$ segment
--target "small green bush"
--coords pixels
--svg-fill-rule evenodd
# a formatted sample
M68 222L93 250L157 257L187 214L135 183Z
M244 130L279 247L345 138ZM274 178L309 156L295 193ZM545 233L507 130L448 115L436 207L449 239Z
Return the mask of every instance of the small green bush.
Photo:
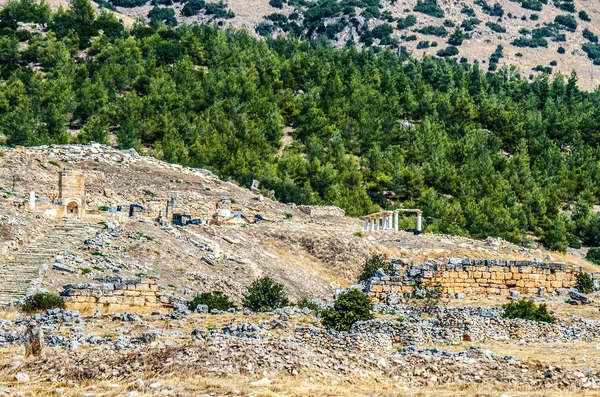
M321 314L321 321L324 326L330 328L340 331L349 331L352 325L358 321L366 321L372 318L370 311L370 302L367 296L358 290L354 289L350 289L340 295L334 304L334 307L323 311Z
M52 309L59 308L63 309L66 307L63 298L56 294L47 292L37 293L33 295L26 298L25 302L22 307L22 311L26 313L31 313L40 312Z
M254 281L248 288L248 292L243 299L243 306L255 311L265 312L272 310L289 305L289 301L281 284L277 283L269 277L264 277Z
M586 260L587 260L595 264L600 265L600 248L590 248L587 253L586 256Z
M192 300L188 302L188 306L191 311L195 310L198 305L202 304L208 306L208 310L217 309L217 310L226 311L230 308L234 308L237 309L237 307L233 301L226 295L220 291L214 291L210 292L204 292L197 296Z
M318 312L320 311L320 308L318 304L305 297L303 297L297 301L295 306L299 308L307 308L313 311Z
M373 253L370 257L366 259L363 265L363 269L359 277L358 281L364 281L369 279L373 277L376 271L381 268L387 273L391 273L393 266L386 255L383 254Z
M578 15L581 20L589 22L591 20L586 11L581 10Z
M504 305L503 304L504 313L502 317L512 319L522 319L550 323L555 323L556 319L551 311L548 311L546 304L537 305L531 300L522 299L516 302L510 302Z
M594 283L592 278L586 273L581 272L577 274L576 279L576 283L574 287L576 289L580 292L583 293L589 293L593 291L594 289Z

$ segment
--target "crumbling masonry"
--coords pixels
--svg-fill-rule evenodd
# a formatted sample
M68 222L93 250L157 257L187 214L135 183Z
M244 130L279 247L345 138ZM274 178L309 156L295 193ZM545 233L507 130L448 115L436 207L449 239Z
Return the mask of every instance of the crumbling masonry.
M394 272L389 276L380 274L369 280L366 286L366 290L373 302L388 303L393 296L400 296L420 285L441 285L443 296L455 296L460 293L469 296L485 296L490 295L509 296L512 290L528 296L543 292L551 293L561 288L572 288L576 281L576 274L581 271L581 268L563 263L551 263L528 261L515 261L491 259L476 260L453 258L446 264L442 264L436 261L413 265L405 260L394 260Z

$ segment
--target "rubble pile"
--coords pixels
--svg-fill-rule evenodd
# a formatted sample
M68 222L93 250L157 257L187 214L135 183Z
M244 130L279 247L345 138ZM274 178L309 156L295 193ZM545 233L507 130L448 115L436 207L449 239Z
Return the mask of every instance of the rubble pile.
M149 157L139 155L134 149L124 150L118 150L110 146L94 143L87 145L56 145L33 147L29 147L24 149L27 154L39 156L40 155L46 155L50 158L68 162L75 161L91 160L103 163L111 166L123 168L133 164L141 163L149 165L157 168L174 170L184 174L197 176L206 179L217 180L216 176L208 170L186 167L176 164L171 164Z

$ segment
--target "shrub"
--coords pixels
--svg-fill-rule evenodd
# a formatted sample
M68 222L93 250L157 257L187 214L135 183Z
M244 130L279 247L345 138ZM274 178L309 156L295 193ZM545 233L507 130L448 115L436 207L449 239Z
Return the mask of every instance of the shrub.
M550 66L557 66L557 61L555 60L553 60L549 62Z
M333 308L324 310L321 314L321 321L324 326L330 328L340 331L349 331L352 325L358 321L366 321L372 318L370 311L370 302L367 296L360 291L355 289L350 289L340 295L334 304Z
M411 301L411 305L418 307L422 311L426 313L432 313L438 306L440 302L442 295L442 287L440 283L436 283L432 284L417 284L412 294Z
M446 48L438 51L436 55L440 57L449 57L453 56L458 55L459 51L455 46L449 46Z
M573 16L571 15L559 15L555 17L554 21L555 23L563 26L569 29L575 30L577 27L577 22Z
M289 301L285 293L282 285L268 277L264 277L254 281L248 288L248 291L243 299L243 306L255 311L269 311L289 305Z
M594 34L594 33L587 28L586 27L583 31L583 37L589 41L595 43L599 42L598 41L598 36Z
M600 265L600 248L590 248L587 253L586 255L586 259L592 263Z
M47 292L43 292L41 293L37 293L26 298L21 310L27 313L31 313L40 312L48 310L57 308L64 309L65 305L63 298L56 294Z
M506 33L506 29L504 28L500 25L496 23L492 22L486 22L486 24L484 24L494 32L499 33Z
M448 39L447 43L454 46L460 46L464 40L469 38L469 35L464 33L461 29L457 27Z
M530 16L530 20L534 20L533 21L539 20L539 15L537 14L531 14Z
M580 19L587 22L591 21L591 20L586 11L580 10L582 11L579 11L578 15Z
M466 19L461 23L461 27L466 31L472 31L475 27L481 23L481 22L482 21L477 18L468 18L470 19Z
M191 311L195 310L198 305L202 304L208 306L208 310L217 309L217 310L226 311L230 308L234 308L237 309L237 307L233 301L226 295L220 291L214 291L210 292L204 292L197 296L192 300L188 302L188 306Z
M581 272L577 274L576 279L576 283L574 287L576 289L580 292L583 293L589 293L593 291L594 289L594 283L591 277L586 273Z
M443 27L439 26L426 26L416 31L423 34L428 35L432 35L440 37L446 37L448 34L447 30Z
M466 6L461 9L461 13L468 16L469 17L475 17L476 15L473 9L473 8Z
M376 271L381 268L387 273L391 273L393 267L387 256L383 254L373 253L370 257L365 260L362 271L359 277L359 281L364 281L369 279L373 277Z
M557 52L560 54L564 54L566 51L564 47L560 46L559 48L558 46Z
M320 306L316 303L309 299L305 297L303 297L297 301L295 306L299 308L307 308L313 311L318 312L320 311Z
M521 5L523 8L535 11L541 11L543 6L541 1L535 0L521 0Z
M430 47L430 45L428 41L421 41L417 44L416 49L425 49Z
M414 26L417 22L417 18L413 15L409 15L404 18L399 18L397 23L397 27L400 31L401 30Z
M443 10L438 6L436 0L417 0L417 4L414 9L414 11L418 12L438 18L443 18L444 14Z
M276 8L282 9L284 4L284 0L270 0L269 3L270 6Z
M529 47L533 48L542 47L547 47L548 45L547 41L543 38L534 38L520 37L511 42L511 45L518 47Z
M522 299L516 302L510 302L504 305L503 304L504 313L502 317L512 319L522 319L541 322L551 323L555 323L556 319L551 311L548 311L546 304L537 305L531 300Z

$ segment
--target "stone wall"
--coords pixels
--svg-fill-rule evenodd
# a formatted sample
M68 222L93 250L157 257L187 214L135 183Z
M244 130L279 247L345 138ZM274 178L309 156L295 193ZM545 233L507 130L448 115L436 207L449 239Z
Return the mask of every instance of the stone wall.
M336 206L312 206L302 205L297 207L299 210L312 217L327 216L334 216L341 217L345 216L345 212L340 208Z
M73 305L82 305L96 307L105 307L109 309L126 309L132 307L172 307L173 305L171 297L165 294L163 289L157 285L157 278L151 277L133 277L129 278L121 277L107 277L95 280L99 283L66 284L61 294L67 303Z
M406 261L394 261L394 270L391 276L380 274L369 281L366 289L373 302L388 303L390 296L398 295L402 296L406 293L415 289L415 285L426 285L441 284L443 296L455 297L458 293L467 296L486 296L490 295L509 296L512 290L528 296L542 292L551 293L561 288L571 288L575 283L576 275L582 268L562 263L549 263L529 261L489 260L476 260L453 258L446 264L442 264L436 261L430 261L424 264L411 265Z

